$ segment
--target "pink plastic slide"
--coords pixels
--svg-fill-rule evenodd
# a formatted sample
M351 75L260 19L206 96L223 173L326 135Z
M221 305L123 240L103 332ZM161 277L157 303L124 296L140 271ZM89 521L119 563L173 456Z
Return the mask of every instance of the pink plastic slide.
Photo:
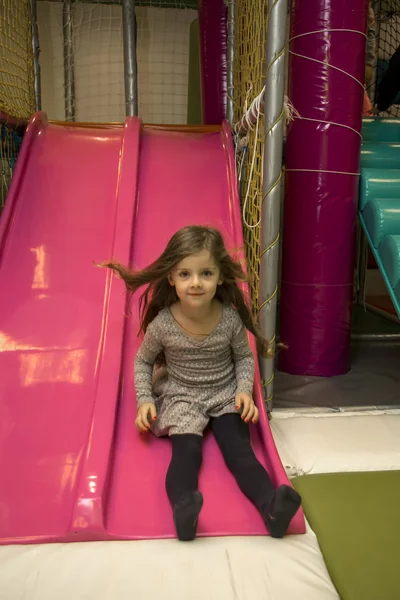
M164 478L170 456L169 441L139 434L134 427L135 403L133 380L133 359L139 345L137 299L132 306L132 316L127 318L126 296L123 284L108 271L96 268L92 262L115 258L142 268L160 254L171 235L186 224L210 224L221 229L230 248L243 247L239 201L237 196L233 148L229 128L142 128L139 119L128 119L124 126L94 127L48 124L45 114L39 113L30 121L0 225L0 543L12 543L117 539L167 538L175 536L171 512L164 488ZM200 536L239 535L266 535L260 515L237 488L210 433L206 439L200 485L206 499L198 527ZM252 440L257 453L277 485L288 482L273 441L262 400L260 379L257 373L256 396L261 412L261 424L252 428ZM301 510L292 521L290 533L304 533L305 527Z

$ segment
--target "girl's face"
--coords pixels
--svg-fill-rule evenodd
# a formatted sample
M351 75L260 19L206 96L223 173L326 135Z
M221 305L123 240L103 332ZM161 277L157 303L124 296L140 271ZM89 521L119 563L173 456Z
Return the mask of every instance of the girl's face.
M202 307L211 302L215 295L217 286L222 284L219 268L208 250L202 250L185 258L176 265L169 275L169 283L175 287L177 295L181 302L192 307Z

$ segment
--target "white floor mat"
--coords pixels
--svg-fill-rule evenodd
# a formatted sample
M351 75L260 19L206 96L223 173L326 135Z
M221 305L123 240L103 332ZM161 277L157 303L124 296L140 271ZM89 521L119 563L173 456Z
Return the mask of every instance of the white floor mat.
M5 600L290 600L297 598L312 600L339 600L328 574L314 534L309 530L307 534L288 537L283 540L275 540L268 537L198 539L195 543L185 544L174 540L135 542L111 542L0 547L0 597Z
M290 476L305 474L333 472L396 470L400 468L400 411L396 410L361 412L323 413L285 410L273 412L273 417L270 423L281 460Z
M185 544L172 540L136 542L112 542L0 547L0 597L9 600L290 600L296 598L311 600L339 600L328 574L315 536L309 528L307 534L276 540L267 537L199 539L195 543ZM289 474L400 469L400 410L391 410L335 413L325 412L277 410L273 414L271 425L277 446Z

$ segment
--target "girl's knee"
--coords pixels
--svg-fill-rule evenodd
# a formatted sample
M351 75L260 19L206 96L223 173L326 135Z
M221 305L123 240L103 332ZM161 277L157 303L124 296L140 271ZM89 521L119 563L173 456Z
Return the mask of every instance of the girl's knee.
M180 455L189 457L201 461L202 453L202 443L203 439L202 436L195 434L175 434L170 436L171 441L174 453L179 453Z

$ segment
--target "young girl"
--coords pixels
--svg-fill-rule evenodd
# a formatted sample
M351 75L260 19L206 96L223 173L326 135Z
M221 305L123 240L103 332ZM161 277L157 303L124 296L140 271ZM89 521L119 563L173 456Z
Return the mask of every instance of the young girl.
M178 539L186 541L195 539L198 517L204 500L198 489L198 476L202 460L202 435L209 423L227 465L243 492L259 510L272 537L283 537L300 504L300 497L290 486L282 485L275 491L269 476L256 457L251 446L248 423L258 422L258 410L253 400L254 359L248 343L246 328L256 337L259 352L266 356L272 356L272 349L259 333L237 282L245 278L241 266L232 260L225 248L221 234L217 230L199 226L188 226L174 234L161 256L144 270L133 272L115 262L102 264L113 269L124 281L128 290L133 293L144 285L148 285L140 298L141 328L145 335L135 360L134 373L137 402L136 425L141 432L152 430L156 436L169 435L172 445L172 457L166 478L166 489L172 508Z

